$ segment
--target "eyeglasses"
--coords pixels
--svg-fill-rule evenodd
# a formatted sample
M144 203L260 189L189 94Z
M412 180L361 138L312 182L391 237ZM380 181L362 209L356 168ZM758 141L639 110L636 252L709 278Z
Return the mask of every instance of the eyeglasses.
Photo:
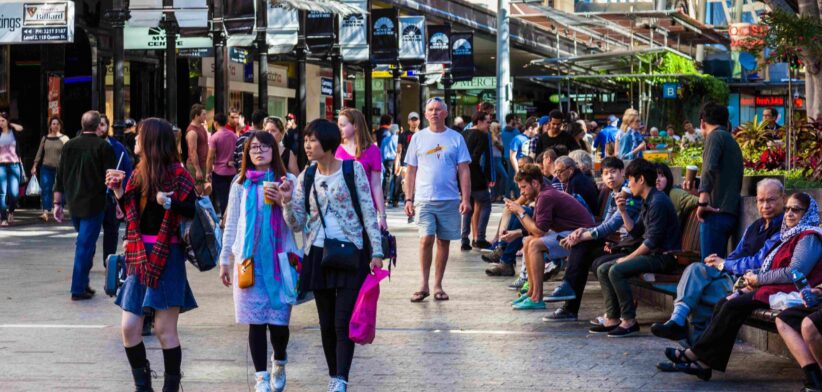
M257 144L259 145L250 145L249 148L249 152L255 152L264 153L269 151L273 148L272 147L267 145L261 144Z
M786 212L796 213L797 214L803 212L807 210L806 208L789 206L786 206L785 209Z

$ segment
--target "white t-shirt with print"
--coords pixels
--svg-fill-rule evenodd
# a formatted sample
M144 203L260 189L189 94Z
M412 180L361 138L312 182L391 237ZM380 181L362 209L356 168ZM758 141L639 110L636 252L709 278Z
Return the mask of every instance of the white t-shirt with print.
M454 130L449 128L442 132L433 132L428 127L414 134L408 147L408 152L406 156L406 164L417 167L414 200L419 201L439 201L460 200L460 193L457 179L458 173L458 164L463 163L471 163L471 158L465 140L461 134Z

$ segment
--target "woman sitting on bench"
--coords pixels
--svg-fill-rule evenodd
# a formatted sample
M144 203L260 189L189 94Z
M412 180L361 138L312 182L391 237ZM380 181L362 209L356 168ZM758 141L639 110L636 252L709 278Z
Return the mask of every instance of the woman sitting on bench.
M664 353L671 362L659 363L658 368L663 371L682 372L696 376L706 381L711 378L712 370L725 371L739 330L747 318L755 309L769 309L769 296L781 292L791 292L796 290L791 278L793 269L802 272L813 287L822 283L822 263L818 263L822 254L822 231L819 227L820 222L816 201L806 193L795 193L787 199L781 233L781 241L769 252L758 273L749 272L743 276L745 287L732 293L717 303L709 327L692 348L685 350L667 348Z

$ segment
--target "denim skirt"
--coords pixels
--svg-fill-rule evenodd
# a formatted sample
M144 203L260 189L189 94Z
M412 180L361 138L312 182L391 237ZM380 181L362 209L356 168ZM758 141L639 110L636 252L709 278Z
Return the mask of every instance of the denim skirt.
M173 307L179 307L181 313L198 307L192 291L187 280L185 259L182 247L178 244L172 244L170 250L167 261L161 274L156 288L149 288L140 282L137 274L128 276L123 285L118 292L115 303L126 311L140 316L144 316L144 309L164 310ZM147 255L152 251L153 243L144 243Z

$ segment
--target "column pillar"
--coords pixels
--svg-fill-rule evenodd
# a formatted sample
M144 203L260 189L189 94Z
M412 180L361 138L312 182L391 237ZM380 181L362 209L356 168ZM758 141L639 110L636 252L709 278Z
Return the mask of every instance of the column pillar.
M510 108L511 97L510 96L511 89L509 85L510 79L510 31L509 27L510 17L510 7L509 0L498 0L497 37L497 49L496 62L497 77L496 100L496 111L499 124L505 124L505 118Z
M426 82L426 75L424 74L425 68L423 64L421 72L419 76L419 103L420 125L420 130L426 126L424 118L425 108L425 104L428 99L429 93L429 88Z
M394 95L393 99L394 113L393 112L394 121L398 123L400 115L401 97L402 91L401 78L402 72L398 65L393 71L393 83Z
M257 10L256 14L257 24L257 35L255 44L257 49L258 71L258 108L268 112L268 83L267 79L268 71L268 46L266 38L267 20L267 6L268 2L265 0L257 0Z
M374 128L373 127L372 119L373 107L373 89L372 66L370 62L365 64L363 68L364 76L364 105L363 112L366 118L366 121L370 129Z
M224 33L223 22L223 0L213 1L213 9L212 32L214 55L214 107L215 113L226 113L226 88L225 77L226 73L225 52L226 37Z
M166 95L167 99L166 106L166 118L172 125L179 126L178 122L177 93L177 68L176 41L179 28L173 10L173 0L163 0L164 14L164 19L161 24L165 31L166 35L166 49L165 53L166 63Z
M129 19L130 15L124 0L113 0L111 10L107 12L105 16L111 25L112 31L113 71L113 113L114 117L113 126L116 136L121 138L125 127L124 121L125 113L124 88L124 42L123 31L125 22ZM100 106L105 110L105 87L103 87L103 93ZM105 86L105 76L100 82Z

